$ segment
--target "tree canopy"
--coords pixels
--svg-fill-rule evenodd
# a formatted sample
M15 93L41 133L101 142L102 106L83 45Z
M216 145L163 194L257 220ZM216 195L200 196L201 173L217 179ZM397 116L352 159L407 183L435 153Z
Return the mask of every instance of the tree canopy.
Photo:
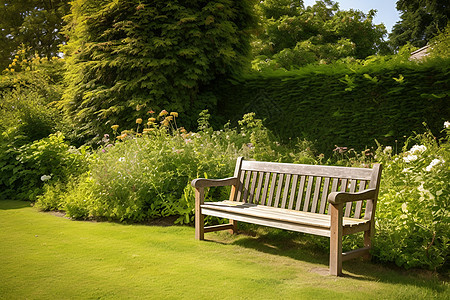
M338 4L330 0L318 1L313 5L305 8L302 0L263 0L256 7L261 23L260 30L253 44L255 55L260 55L263 60L274 59L283 67L299 67L312 62L331 62L337 59L349 56L357 58L365 58L376 53L385 51L387 47L383 37L387 34L384 25L374 25L373 21L376 11L372 10L367 14L357 10L340 11Z
M0 70L8 65L11 57L22 43L32 50L30 52L33 56L36 52L39 56L49 58L57 54L59 45L66 40L61 31L63 24L62 18L69 10L69 0L0 0Z
M448 0L399 0L397 3L397 10L401 12L401 20L394 25L393 30L389 37L390 39L390 43L396 48L400 47L409 42L416 47L423 47L435 36L445 29L450 15L450 5Z
M252 25L252 1L232 0L187 0L183 1L147 0L74 0L72 4L71 13L67 18L68 24L65 31L69 37L69 41L64 50L68 58L66 79L69 86L64 95L64 101L75 122L83 125L83 134L90 136L103 132L105 128L114 124L124 124L142 115L142 111L166 109L181 112L192 112L197 106L196 94L201 86L218 77L239 73L245 65L249 64L249 30Z

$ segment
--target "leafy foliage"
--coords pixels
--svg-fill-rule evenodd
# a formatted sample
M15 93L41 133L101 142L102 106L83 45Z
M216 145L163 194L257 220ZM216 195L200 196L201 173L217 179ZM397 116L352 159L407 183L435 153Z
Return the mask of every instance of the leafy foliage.
M413 131L421 131L423 121L429 125L433 133L439 136L441 126L450 114L448 103L449 77L449 59L430 60L423 63L416 63L395 56L391 57L372 57L359 63L344 62L339 64L304 67L300 70L287 72L266 72L244 76L239 80L217 83L211 87L209 92L216 95L222 119L229 120L234 124L241 115L252 111L265 120L264 124L285 143L291 138L299 138L312 141L319 152L329 155L336 145L361 150L375 146L375 139L385 145L403 144L404 136L410 136Z
M392 32L389 37L390 38L390 42L396 49L410 42L414 47L423 47L442 30L446 27L450 14L450 7L447 0L399 0L397 3L397 8L401 13L400 18L402 19L394 25Z
M217 77L238 73L248 64L249 44L249 30L252 25L251 1L137 1L118 1L78 0L73 2L66 29L70 40L64 50L68 58L68 72L66 78L69 87L65 92L64 99L66 107L76 123L80 126L82 135L92 137L114 124L125 125L137 117L136 107L148 110L157 110L163 107L181 112L188 112L191 117L212 103L198 103L196 95L202 85Z
M4 68L11 62L10 58L23 43L31 49L31 54L37 53L41 57L46 57L49 59L57 54L59 45L66 40L61 31L63 24L62 18L69 10L69 0L0 0L0 69Z
M338 59L348 57L365 58L381 51L387 52L386 44L382 38L387 34L384 25L373 25L373 18L376 12L372 10L367 14L356 10L343 11L339 10L338 4L331 1L317 1L315 5L305 8L302 1L285 0L281 1L265 0L256 5L258 11L262 18L261 22L262 28L253 43L256 58L253 64L254 68L259 69L269 68L273 69L282 68L287 69L298 68L311 63L329 63Z
M418 135L408 140L400 155L391 155L391 149L379 149L377 154L378 158L384 165L382 184L377 211L377 229L375 255L380 261L392 261L399 265L407 268L418 267L434 269L448 265L450 228L449 196L450 192L450 129L446 128L446 138L438 142L430 132Z

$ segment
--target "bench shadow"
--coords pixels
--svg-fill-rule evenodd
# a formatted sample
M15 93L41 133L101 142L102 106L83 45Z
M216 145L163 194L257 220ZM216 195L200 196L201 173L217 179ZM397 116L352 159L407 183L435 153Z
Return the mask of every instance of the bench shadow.
M329 276L328 271L329 253L327 247L329 239L327 238L292 232L282 231L270 231L263 233L259 233L247 231L238 233L239 237L227 243L214 240L208 240L211 242L236 245L242 247L273 255L288 257L295 260L315 264L322 265L311 269L308 271L314 273L324 276ZM443 275L439 275L433 272L424 270L406 270L393 265L389 265L356 258L355 259L343 262L343 278L347 278L365 281L373 281L394 284L409 285L425 287L442 294L446 289L443 281L449 281ZM313 242L312 238L321 240Z
M4 210L19 209L27 207L30 207L30 202L17 200L5 200L1 199L0 202L0 210Z

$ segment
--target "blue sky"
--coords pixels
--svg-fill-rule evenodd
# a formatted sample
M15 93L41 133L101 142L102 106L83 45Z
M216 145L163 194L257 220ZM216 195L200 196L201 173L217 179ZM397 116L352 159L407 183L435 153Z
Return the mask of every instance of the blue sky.
M356 9L362 11L366 13L371 9L376 9L377 11L376 17L374 19L374 23L377 24L383 23L388 31L391 32L393 26L396 22L400 20L399 13L396 9L396 4L397 0L337 0L337 1L341 10L347 10L351 8ZM316 1L314 0L304 0L304 5L307 6L313 5Z

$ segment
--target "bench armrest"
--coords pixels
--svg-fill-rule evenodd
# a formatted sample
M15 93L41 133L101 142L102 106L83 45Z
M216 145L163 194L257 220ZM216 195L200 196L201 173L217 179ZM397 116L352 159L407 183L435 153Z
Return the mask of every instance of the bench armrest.
M333 192L329 194L328 198L328 202L332 204L338 204L348 202L357 201L361 200L374 199L376 195L376 189L372 188L371 189L367 189L362 191L353 193L345 192Z
M210 187L225 186L236 185L238 182L238 178L234 177L228 177L230 178L218 179L208 179L202 178L194 179L191 184L194 188L201 188Z

